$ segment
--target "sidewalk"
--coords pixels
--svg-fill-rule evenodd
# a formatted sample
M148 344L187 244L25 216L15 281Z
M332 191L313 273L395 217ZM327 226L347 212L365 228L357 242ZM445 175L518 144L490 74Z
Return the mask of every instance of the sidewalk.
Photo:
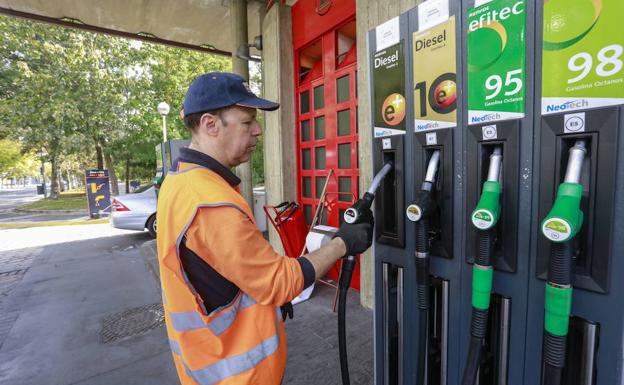
M0 365L0 383L16 385L44 384L67 385L108 385L112 384L139 385L178 384L163 324L160 291L156 278L158 273L154 241L149 241L146 233L122 233L105 230L108 225L78 226L80 231L94 233L90 239L18 249L6 248L0 255ZM337 319L331 308L334 296L333 288L320 284L311 299L295 307L295 319L287 321L289 356L283 385L340 385L340 375L337 344ZM351 382L355 385L372 384L372 312L359 306L357 292L349 295L348 312L348 339L351 367Z

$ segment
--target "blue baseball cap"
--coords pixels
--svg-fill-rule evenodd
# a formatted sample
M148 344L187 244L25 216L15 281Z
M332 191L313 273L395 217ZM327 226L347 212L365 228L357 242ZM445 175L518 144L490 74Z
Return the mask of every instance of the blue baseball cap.
M203 112L212 111L235 105L254 108L271 111L279 108L279 103L274 102L264 99L258 97L250 90L248 82L241 76L233 73L217 72L210 72L197 77L191 84L186 94L183 106L183 112L185 116L196 113Z

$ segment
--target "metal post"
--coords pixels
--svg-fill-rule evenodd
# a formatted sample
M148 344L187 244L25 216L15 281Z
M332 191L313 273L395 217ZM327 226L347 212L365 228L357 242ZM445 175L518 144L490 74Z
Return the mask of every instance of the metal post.
M166 123L166 115L162 115L163 125L162 129L163 131L163 142L164 144L167 140Z
M240 45L244 44L248 44L248 35L247 0L232 0L230 4L231 16L231 30L233 38L233 43L232 52L235 53ZM240 190L241 194L248 203L250 207L253 207L253 193L251 160L240 165L235 168L236 175L241 179ZM237 58L235 55L232 55L232 71L240 75L245 79L249 80L249 74L248 61Z

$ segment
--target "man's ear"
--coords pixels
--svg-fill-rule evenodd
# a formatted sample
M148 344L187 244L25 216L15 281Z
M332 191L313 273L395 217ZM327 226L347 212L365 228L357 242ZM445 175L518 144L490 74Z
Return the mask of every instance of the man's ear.
M200 119L199 125L200 129L204 130L209 135L214 136L218 135L219 129L218 125L216 123L219 118L215 115L208 113L204 113Z

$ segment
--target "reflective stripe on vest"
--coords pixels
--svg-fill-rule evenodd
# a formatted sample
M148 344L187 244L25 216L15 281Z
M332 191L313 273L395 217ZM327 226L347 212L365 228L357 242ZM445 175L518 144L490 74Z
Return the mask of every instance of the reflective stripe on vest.
M240 311L256 303L253 299L243 292L236 299L232 305L224 312L206 324L201 316L196 311L188 312L169 312L172 326L175 330L180 332L204 328L208 328L217 336L226 331L231 325ZM218 308L215 312L222 310Z
M191 283L182 265L180 257L180 245L188 229L192 223L196 215L200 208L211 207L229 207L236 208L248 217L248 214L242 209L236 205L231 203L220 203L216 204L201 204L196 207L195 212L189 221L185 225L182 231L179 235L176 241L176 253L180 266L181 273L186 285L191 292L196 298L200 297L198 293L194 287ZM207 309L202 301L199 301L198 303L204 314L208 315ZM199 166L197 167L193 167L187 170L181 171L184 172L191 170L195 168L203 168ZM201 318L198 314L197 317L201 323Z
M260 362L274 353L278 350L280 343L279 332L280 334L279 321L281 316L279 308L276 308L277 316L276 334L264 340L250 350L246 352L220 360L204 368L196 370L191 370L183 359L180 347L177 341L169 339L169 341L172 352L178 357L185 369L185 372L200 385L213 385L225 379L242 373L257 366Z

